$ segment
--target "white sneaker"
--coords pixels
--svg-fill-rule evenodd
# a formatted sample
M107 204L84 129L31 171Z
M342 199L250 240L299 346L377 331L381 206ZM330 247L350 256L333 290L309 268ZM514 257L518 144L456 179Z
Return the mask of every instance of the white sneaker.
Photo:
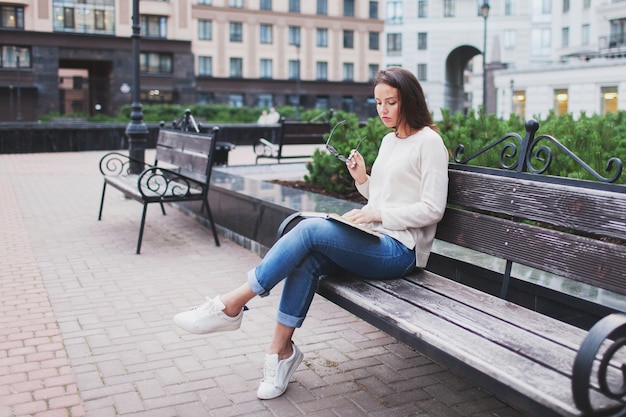
M243 315L243 309L236 317L230 317L223 312L225 306L218 296L213 299L209 299L204 303L194 307L187 311L179 313L174 316L174 322L183 329L191 333L198 334L205 334L209 333L236 330L240 328Z
M291 377L303 359L303 354L292 341L293 353L289 358L279 361L277 354L267 355L265 360L264 371L264 377L261 382L257 392L257 398L265 400L272 399L281 396L286 390Z

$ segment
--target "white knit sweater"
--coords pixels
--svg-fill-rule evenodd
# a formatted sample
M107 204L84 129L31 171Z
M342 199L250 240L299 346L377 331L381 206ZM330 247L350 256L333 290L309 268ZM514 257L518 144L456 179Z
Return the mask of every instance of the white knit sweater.
M386 135L383 139L371 173L366 182L357 186L358 191L369 201L362 210L373 210L380 209L382 214L382 223L374 223L367 226L394 238L409 248L416 248L416 266L424 267L427 262L435 235L436 225L442 218L446 207L448 184L448 152L439 134L427 126L409 138L398 139L393 132Z

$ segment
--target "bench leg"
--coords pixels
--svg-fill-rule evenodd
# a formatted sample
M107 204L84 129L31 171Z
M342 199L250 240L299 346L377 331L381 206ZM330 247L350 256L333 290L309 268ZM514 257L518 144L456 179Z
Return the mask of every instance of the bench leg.
M164 215L166 215L166 214L163 203L161 201L160 204L163 216Z
M99 222L101 220L101 216L103 209L103 204L105 195L106 185L107 185L105 180L104 182L102 192L102 194L100 206L98 218Z
M148 204L144 203L141 222L140 227L138 240L137 245L136 254L140 254L140 252L144 230L145 220L147 209Z
M212 215L208 202L206 201L207 200L203 201L202 207L205 211L209 220L211 227L216 246L220 247L220 245L216 228Z

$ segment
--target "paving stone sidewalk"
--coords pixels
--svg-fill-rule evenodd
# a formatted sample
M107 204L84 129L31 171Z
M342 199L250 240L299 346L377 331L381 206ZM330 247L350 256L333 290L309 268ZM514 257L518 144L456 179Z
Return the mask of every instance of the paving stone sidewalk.
M331 417L384 416L523 416L516 410L322 298L317 296L303 327L296 332L295 341L306 355L283 398L262 402L255 397L265 352L271 337L280 287L268 298L252 300L240 331L208 336L189 335L176 327L171 319L175 313L242 283L246 273L260 261L257 255L222 237L220 247L215 247L210 231L170 206L164 218L156 206L149 209L141 256L134 254L142 206L111 189L106 196L102 222L97 219L102 184L97 164L102 152L0 155L0 417L93 417L298 416Z

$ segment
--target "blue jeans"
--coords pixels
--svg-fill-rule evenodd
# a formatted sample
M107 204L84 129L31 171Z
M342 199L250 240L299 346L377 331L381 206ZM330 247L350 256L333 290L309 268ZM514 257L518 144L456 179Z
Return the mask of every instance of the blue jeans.
M364 233L345 225L324 219L310 218L303 220L274 244L259 265L248 273L248 283L254 293L262 297L269 295L271 289L284 279L285 281L277 315L277 321L285 326L295 328L300 327L305 318L313 298L320 276L334 273L345 270L367 278L382 279L401 277L415 268L415 252L391 237L378 238Z

